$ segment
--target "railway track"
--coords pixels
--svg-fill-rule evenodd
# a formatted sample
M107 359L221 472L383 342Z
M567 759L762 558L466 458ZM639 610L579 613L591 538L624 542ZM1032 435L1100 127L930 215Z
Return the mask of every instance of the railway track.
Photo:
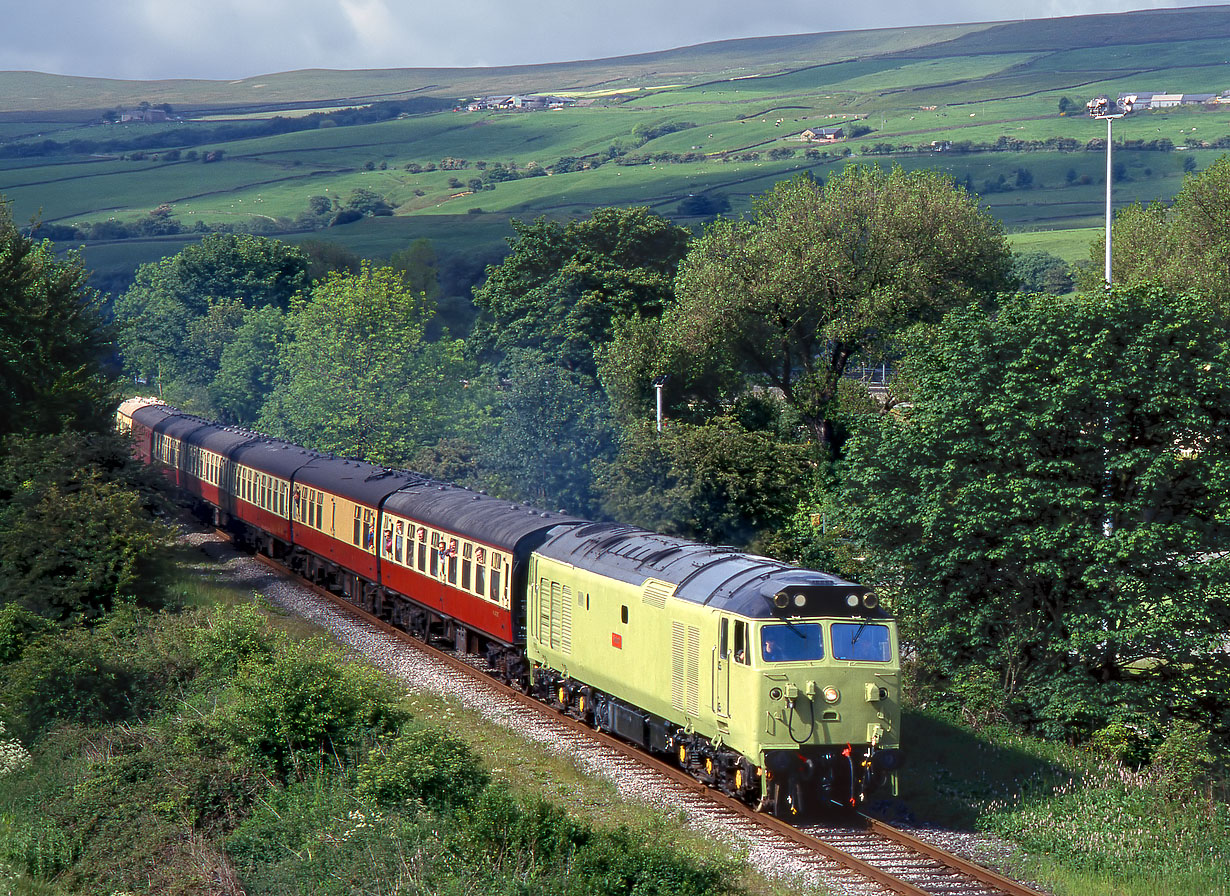
M329 606L357 623L374 629L425 657L432 664L467 678L467 687L478 686L516 708L509 713L519 719L549 724L561 730L555 735L578 752L584 747L597 744L614 755L616 763L626 769L653 773L658 786L690 801L700 801L700 813L774 850L791 854L801 866L830 870L828 877L850 882L852 893L895 893L904 896L1042 896L1040 892L866 815L845 813L833 824L798 827L764 814L703 784L681 769L549 707L488 675L482 658L443 651L363 611L340 596L300 578L269 558L254 554L256 560L328 602Z

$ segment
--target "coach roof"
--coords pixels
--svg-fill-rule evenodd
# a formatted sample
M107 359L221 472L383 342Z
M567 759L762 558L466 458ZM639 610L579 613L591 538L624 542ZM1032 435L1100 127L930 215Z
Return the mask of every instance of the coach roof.
M453 532L498 547L512 549L527 536L542 532L560 524L583 522L574 517L499 499L454 485L424 479L416 483L408 484L385 501L385 510L431 526Z

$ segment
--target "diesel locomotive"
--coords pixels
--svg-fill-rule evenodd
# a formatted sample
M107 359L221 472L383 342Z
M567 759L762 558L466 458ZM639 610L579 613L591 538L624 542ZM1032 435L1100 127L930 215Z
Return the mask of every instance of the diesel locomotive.
M135 452L237 539L410 633L486 657L496 675L594 726L675 759L701 781L788 819L829 804L855 806L886 783L896 792L900 725L900 669L896 625L871 591L841 579L728 548L707 546L622 525L595 522L513 503L423 476L329 455L178 411L155 399L133 398L119 406L116 426L132 435Z

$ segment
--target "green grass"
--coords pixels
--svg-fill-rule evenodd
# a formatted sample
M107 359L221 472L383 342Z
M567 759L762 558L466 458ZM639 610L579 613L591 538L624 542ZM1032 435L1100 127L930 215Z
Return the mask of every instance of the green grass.
M1043 741L995 726L976 733L936 710L915 708L906 711L901 736L909 755L899 803L886 802L879 807L891 817L908 809L915 819L966 830L979 830L1005 838L1019 848L1015 871L1046 884L1057 896L1196 894L1223 896L1230 892L1230 812L1221 793L1215 801L1206 792L1168 785L1157 774L1132 772L1062 744Z

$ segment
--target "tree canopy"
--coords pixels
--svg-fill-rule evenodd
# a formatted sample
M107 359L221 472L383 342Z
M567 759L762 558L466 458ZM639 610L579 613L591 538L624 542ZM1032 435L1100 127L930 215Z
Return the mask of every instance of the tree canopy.
M955 313L912 353L906 374L913 387L909 409L883 417L847 445L846 487L841 502L873 564L864 574L892 593L926 666L951 675L972 664L992 667L1027 717L1067 736L1105 723L1115 713L1187 713L1207 719L1225 712L1227 596L1230 532L1230 319L1207 300L1136 290L1064 297L1015 297L993 316L973 308Z
M1010 254L1001 226L947 176L925 171L885 170L872 166L849 166L823 186L805 175L780 183L754 202L754 215L746 221L718 220L691 248L678 276L676 301L664 319L670 340L690 354L722 353L734 356L745 370L781 392L821 443L831 445L839 381L854 357L874 358L893 350L895 337L909 326L976 298L986 302L1007 285Z
M243 234L212 234L172 256L137 268L133 285L115 302L120 347L130 371L170 388L169 398L202 411L211 411L206 390L218 372L222 352L252 310L272 306L286 311L293 297L309 288L309 258L302 250L276 240Z
M475 351L489 358L503 357L518 349L539 352L552 363L593 375L595 369L593 349L611 339L614 320L635 314L658 315L673 294L673 276L688 244L690 232L643 208L606 208L596 210L590 219L571 221L563 226L540 217L533 223L513 222L512 252L499 266L489 267L487 281L473 293L481 313L470 339Z
M76 255L58 258L50 241L37 242L20 232L12 220L7 204L0 198L0 437L17 431L55 433L67 428L96 426L111 413L112 383L103 371L102 362L110 348L111 335L102 318L97 294L86 286L87 274Z
M408 291L397 271L364 265L359 274L335 273L316 285L309 299L296 299L287 327L288 337L280 352L281 379L263 409L261 426L273 433L313 448L380 463L401 464L420 446L433 440L441 423L452 419L454 392L462 386L455 366L460 348L451 343L425 343L423 335L434 309L425 296Z
M1214 300L1224 308L1230 308L1230 156L1223 156L1202 173L1190 175L1169 209L1158 201L1145 207L1138 203L1118 211L1112 225L1112 279L1117 286L1156 285L1172 292L1194 291ZM1086 289L1101 288L1104 269L1105 237L1091 245L1091 263L1081 275L1081 286Z

